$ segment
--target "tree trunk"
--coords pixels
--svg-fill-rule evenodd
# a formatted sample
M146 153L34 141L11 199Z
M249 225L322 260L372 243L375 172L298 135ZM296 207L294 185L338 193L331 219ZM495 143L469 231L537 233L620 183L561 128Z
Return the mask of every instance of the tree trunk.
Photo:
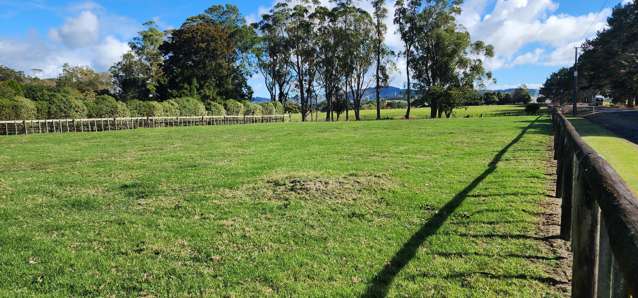
M405 115L405 119L410 119L411 105L411 92L410 71L410 65L409 61L410 55L410 49L408 46L406 49L406 64L407 84L407 110Z
M348 91L348 87L346 82L345 87L345 91L344 93L346 106L345 104L346 120L347 121L349 121L349 106ZM346 81L348 81L347 78Z
M328 105L327 109L328 109L326 117L327 122L328 121L334 121L334 115L333 111L334 109L333 105L334 99L334 88L332 87L327 87L326 90L326 98L328 102L327 105Z
M430 101L430 108L431 112L430 114L430 118L434 119L437 118L438 112L438 99L432 98Z
M382 42L378 41L377 48L377 53L376 77L376 120L381 120L381 115L380 96L380 74L381 52L381 43Z
M307 100L305 96L304 80L303 71L299 57L297 57L298 82L298 86L300 94L298 95L300 96L301 110L302 122L306 122L307 112Z

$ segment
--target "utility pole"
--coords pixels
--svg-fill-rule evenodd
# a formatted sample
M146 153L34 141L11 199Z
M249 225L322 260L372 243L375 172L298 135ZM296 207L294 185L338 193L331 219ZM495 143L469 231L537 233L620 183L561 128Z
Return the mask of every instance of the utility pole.
M575 47L575 53L574 74L574 79L573 100L573 115L576 116L577 114L577 106L578 86L578 71L577 67L578 61L578 51L579 47Z

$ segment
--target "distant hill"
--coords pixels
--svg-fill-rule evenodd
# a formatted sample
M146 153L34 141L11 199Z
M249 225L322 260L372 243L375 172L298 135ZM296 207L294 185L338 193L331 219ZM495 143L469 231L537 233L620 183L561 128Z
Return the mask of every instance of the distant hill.
M391 86L381 88L380 93L380 98L383 99L399 99L403 97L406 92L406 90ZM371 100L376 98L376 88L369 88L365 90L364 94L363 99L367 100Z
M253 97L252 102L258 103L262 103L269 102L272 100L270 98L260 97Z
M481 93L490 92L496 92L500 93L513 94L516 88L508 88L510 89L491 90L487 90L481 91ZM530 96L534 97L538 97L539 93L539 89L528 89Z

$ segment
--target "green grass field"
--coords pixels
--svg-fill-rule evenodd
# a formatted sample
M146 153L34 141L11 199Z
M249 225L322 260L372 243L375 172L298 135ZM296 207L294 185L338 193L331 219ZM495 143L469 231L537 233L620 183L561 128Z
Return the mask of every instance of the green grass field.
M471 106L458 108L454 110L453 118L479 117L488 117L508 115L524 115L524 106L518 105L484 105L482 106ZM383 109L381 111L382 119L404 119L406 109ZM430 118L430 108L413 108L411 111L411 118L416 119L423 119ZM361 116L362 120L376 120L376 110L361 110ZM301 121L301 114L294 114L292 117L292 121ZM325 113L319 113L319 120L325 120ZM345 121L346 117L344 112L339 119L341 121ZM350 120L354 120L354 112L350 110ZM313 113L313 120L315 116Z
M625 139L618 136L612 132L584 118L570 118L570 120L579 133L587 143L603 157L611 165L633 190L638 195L638 146Z
M261 125L144 129L114 132L36 135L0 138L0 296L26 296L47 294L53 296L362 296L532 297L565 295L556 285L561 283L550 272L559 265L560 256L550 250L537 230L543 209L539 204L547 192L546 164L550 122L541 117L497 117L464 119L333 123L293 123Z

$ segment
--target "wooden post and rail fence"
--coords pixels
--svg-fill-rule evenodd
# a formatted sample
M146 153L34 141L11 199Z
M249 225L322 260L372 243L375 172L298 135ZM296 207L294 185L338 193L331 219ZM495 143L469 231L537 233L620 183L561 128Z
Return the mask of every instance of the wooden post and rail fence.
M587 144L583 140L574 127L557 108L551 113L555 134L554 142L555 156L557 163L557 197L562 198L561 215L561 237L571 242L573 256L572 289L572 297L638 297L638 199L623 180L609 164Z
M22 135L46 133L87 132L121 130L141 128L150 128L184 126L221 125L264 123L284 122L290 116L282 115L265 115L263 116L203 116L181 117L138 117L116 118L74 119L23 120L5 121L0 121L0 135Z

